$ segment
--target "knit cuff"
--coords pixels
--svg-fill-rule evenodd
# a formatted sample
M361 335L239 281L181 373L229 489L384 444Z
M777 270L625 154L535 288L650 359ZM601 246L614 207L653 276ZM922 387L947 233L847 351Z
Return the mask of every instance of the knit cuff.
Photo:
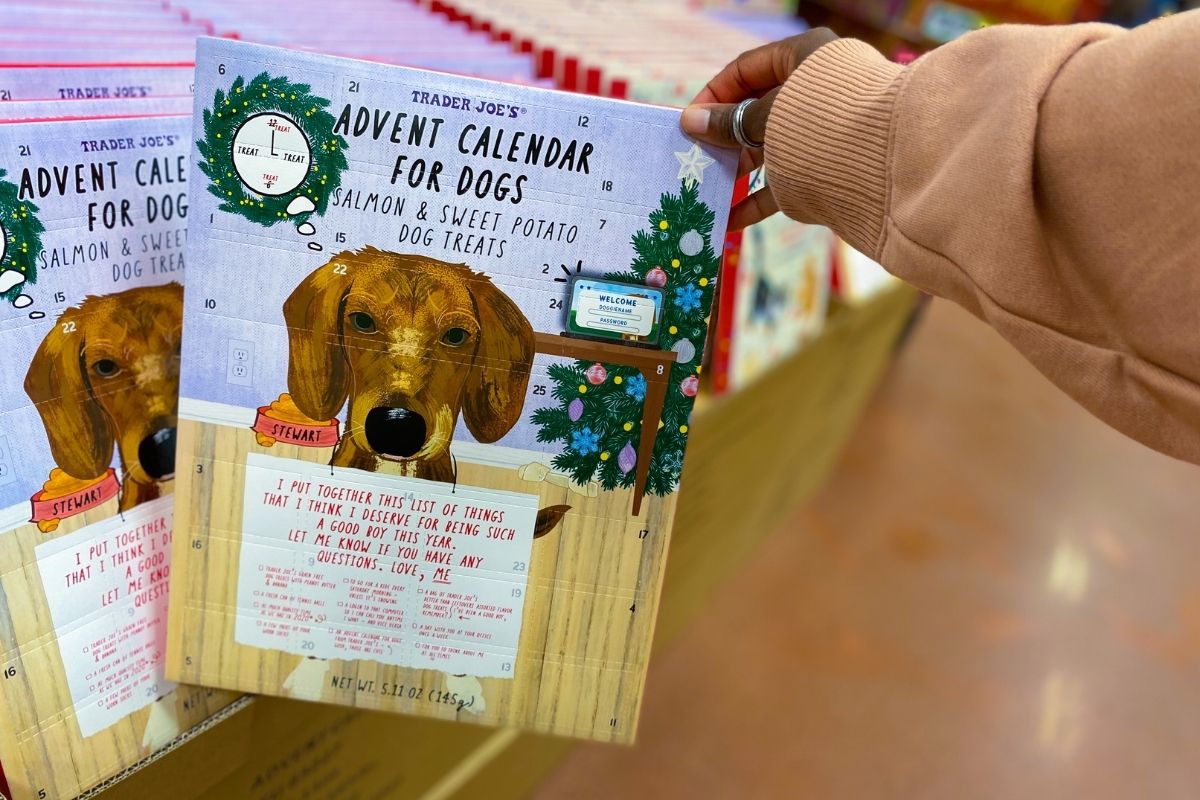
M824 46L804 60L777 95L767 123L765 157L769 185L782 211L792 218L830 226L855 248L878 261L886 208L891 122L904 68L887 60L871 46L853 39L839 39Z

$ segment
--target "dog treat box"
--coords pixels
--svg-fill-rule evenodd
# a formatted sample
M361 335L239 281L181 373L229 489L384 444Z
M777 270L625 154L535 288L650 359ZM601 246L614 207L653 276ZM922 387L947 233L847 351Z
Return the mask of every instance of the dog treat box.
M231 693L178 686L163 675L173 520L174 460L187 203L188 117L0 124L0 476L0 761L14 800L75 797L145 759L232 701Z
M205 38L199 44L178 447L179 536L175 537L167 671L172 680L624 743L634 735L736 164L734 153L703 149L680 132L677 111Z

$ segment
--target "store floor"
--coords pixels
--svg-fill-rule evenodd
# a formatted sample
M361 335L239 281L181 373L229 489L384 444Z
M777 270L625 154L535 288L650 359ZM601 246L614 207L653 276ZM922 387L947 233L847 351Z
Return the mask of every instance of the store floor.
M827 488L763 547L681 638L655 657L636 749L581 745L538 791L537 800L568 798L947 798L1194 798L1200 796L1200 477L1200 469L1162 457L1120 436L1078 409L984 326L947 303L937 302L888 376Z

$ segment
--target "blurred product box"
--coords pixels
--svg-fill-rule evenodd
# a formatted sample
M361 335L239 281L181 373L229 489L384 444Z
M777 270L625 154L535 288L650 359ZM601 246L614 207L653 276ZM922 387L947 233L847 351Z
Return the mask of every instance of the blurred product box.
M799 223L778 214L744 231L734 280L736 297L731 347L729 390L736 391L766 372L820 333L824 323L828 301L836 237L828 228Z
M833 289L840 299L852 305L862 304L872 299L877 295L900 284L900 280L892 275L878 263L839 239L835 251Z

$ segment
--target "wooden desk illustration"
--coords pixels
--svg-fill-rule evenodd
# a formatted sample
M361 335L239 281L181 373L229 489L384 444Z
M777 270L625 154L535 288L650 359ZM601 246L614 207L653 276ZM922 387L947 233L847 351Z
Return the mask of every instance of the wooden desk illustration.
M632 512L635 516L639 515L646 488L650 465L657 435L657 423L661 418L666 396L671 365L676 361L676 353L647 348L595 341L547 333L537 332L535 336L537 353L628 366L639 369L646 381L646 390L643 407L643 422L639 439Z

